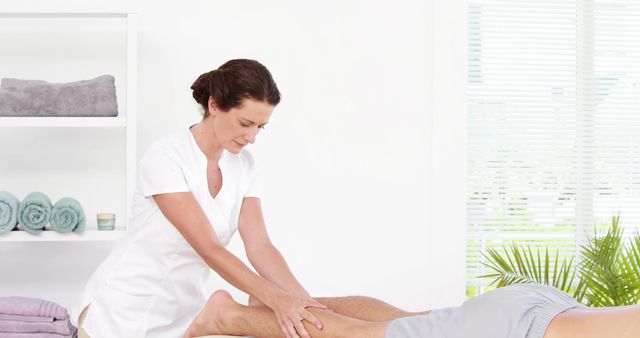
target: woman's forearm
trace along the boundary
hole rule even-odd
[[[281,253],[272,244],[268,244],[248,249],[247,250],[247,257],[252,265],[260,275],[271,282],[284,291],[300,296],[309,296],[308,293],[293,275]]]
[[[278,292],[282,292],[276,284],[269,280],[258,275],[250,269],[238,258],[223,247],[219,247],[214,250],[209,250],[204,258],[205,262],[224,279],[232,285],[250,295],[254,296],[264,303],[270,305]]]

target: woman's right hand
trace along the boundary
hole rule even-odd
[[[320,330],[322,330],[322,324],[313,314],[305,309],[309,307],[323,309],[327,309],[327,307],[312,298],[303,298],[280,291],[272,300],[269,305],[275,314],[279,325],[286,338],[309,338],[311,337],[303,325],[302,321],[306,320]]]

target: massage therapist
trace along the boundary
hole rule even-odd
[[[149,147],[139,163],[130,221],[126,236],[116,243],[112,251],[90,278],[72,318],[79,321],[80,336],[95,338],[182,337],[191,322],[206,302],[205,284],[212,270],[234,286],[260,301],[273,310],[286,337],[309,337],[301,322],[305,319],[321,329],[321,324],[306,308],[326,308],[311,297],[295,278],[280,253],[269,240],[262,213],[253,157],[244,146],[254,143],[259,132],[269,120],[273,110],[280,100],[279,90],[266,67],[254,60],[240,59],[229,61],[213,71],[200,75],[191,87],[194,99],[203,107],[204,117],[199,123],[157,141]],[[225,248],[237,229],[240,234],[249,260],[258,275]]]

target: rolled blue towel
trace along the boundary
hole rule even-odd
[[[8,192],[4,191],[0,191],[0,234],[8,232],[14,229],[17,225],[17,215],[19,204],[19,200],[12,194]]]
[[[42,231],[49,221],[52,207],[52,204],[49,198],[44,194],[40,192],[32,192],[25,197],[21,202],[18,208],[18,218],[19,228],[33,234],[38,234]]]
[[[51,228],[56,231],[62,233],[71,232],[71,231],[80,233],[84,231],[86,222],[85,213],[80,203],[75,199],[69,197],[65,197],[56,202],[51,212],[50,220]]]

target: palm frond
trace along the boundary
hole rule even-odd
[[[589,305],[598,307],[624,305],[626,296],[623,289],[624,281],[618,272],[620,257],[622,256],[624,244],[623,239],[623,230],[619,225],[619,215],[612,218],[612,225],[603,237],[599,237],[596,232],[586,245],[582,245],[580,253],[582,261],[579,267],[581,278],[586,284],[588,290],[585,295]]]
[[[618,214],[612,218],[611,225],[603,235],[595,231],[593,236],[581,247],[576,257],[560,259],[559,250],[550,255],[548,247],[542,253],[540,248],[533,249],[529,246],[524,246],[514,243],[509,246],[503,246],[501,252],[492,248],[483,253],[484,264],[494,272],[480,277],[493,278],[491,284],[499,287],[520,283],[537,283],[551,285],[573,295],[578,301],[594,307],[631,305],[640,304],[640,234],[637,230],[627,243],[625,242],[624,231],[620,224],[620,218]]]
[[[494,278],[490,285],[495,285],[501,287],[513,284],[528,283],[536,283],[550,285],[570,293],[573,287],[573,279],[575,272],[573,266],[573,259],[567,260],[566,258],[560,261],[558,252],[553,258],[549,254],[548,248],[545,249],[544,256],[539,248],[534,251],[530,246],[522,247],[513,242],[510,247],[502,247],[502,253],[492,248],[488,249],[486,253],[482,253],[485,260],[484,265],[495,272],[479,277],[484,278]]]
[[[625,303],[627,305],[636,304],[640,303],[640,235],[637,230],[636,230],[633,236],[629,239],[629,243],[624,248],[624,254],[620,257],[619,270],[619,274],[624,283],[622,292],[626,296]]]

